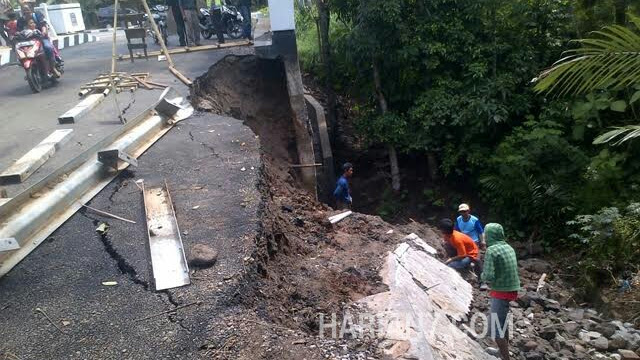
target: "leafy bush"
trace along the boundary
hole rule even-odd
[[[640,203],[632,203],[622,210],[615,207],[604,208],[592,215],[579,215],[573,220],[567,223],[575,232],[568,237],[574,241],[574,247],[582,252],[582,258],[578,263],[580,274],[580,281],[589,288],[595,288],[603,282],[608,283],[615,280],[617,275],[627,270],[635,272],[639,269],[637,260],[640,255]]]
[[[492,214],[512,228],[518,229],[532,240],[540,238],[552,241],[557,237],[557,232],[571,214],[573,201],[573,190],[581,185],[581,175],[588,162],[588,158],[582,150],[566,140],[563,127],[552,119],[553,113],[540,120],[531,119],[518,127],[498,145],[496,150],[486,163],[485,175],[480,178],[483,199],[491,205]]]

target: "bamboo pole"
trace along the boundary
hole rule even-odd
[[[164,39],[157,26],[157,25],[153,19],[153,15],[152,15],[146,0],[141,0],[142,3],[149,20],[152,26],[152,28],[157,38],[166,57],[170,67],[173,67],[174,65],[172,58],[170,56],[165,44]]]
[[[112,96],[118,113],[118,117],[120,121],[124,124],[125,120],[122,114],[117,98],[117,93],[114,80],[116,67],[116,36],[117,28],[118,6],[118,0],[115,0],[114,9],[113,31],[112,44],[112,50],[111,71],[109,75],[112,90],[114,93]]]

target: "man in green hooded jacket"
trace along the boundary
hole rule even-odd
[[[485,232],[487,247],[484,262],[484,266],[481,279],[490,284],[491,311],[489,321],[491,334],[492,338],[496,341],[502,360],[509,360],[509,355],[508,346],[509,342],[507,318],[509,310],[509,302],[516,300],[520,286],[516,254],[513,248],[506,242],[503,228],[500,224],[494,223],[486,224]]]

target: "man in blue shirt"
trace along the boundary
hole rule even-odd
[[[352,200],[351,193],[348,180],[352,177],[353,173],[353,165],[348,162],[343,165],[343,175],[338,179],[337,183],[336,188],[333,195],[336,199],[336,209],[350,209],[352,204]]]
[[[455,224],[455,230],[463,233],[467,235],[473,239],[480,248],[484,248],[484,228],[482,224],[478,218],[470,214],[470,208],[468,204],[462,203],[464,204],[460,204],[458,210],[461,215],[457,217]]]

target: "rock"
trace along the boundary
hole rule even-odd
[[[598,324],[595,328],[596,331],[600,333],[604,336],[608,338],[609,338],[618,330],[616,326],[610,323],[601,323],[603,324]]]
[[[577,335],[580,328],[580,326],[578,323],[571,321],[563,324],[564,331],[568,334],[575,336]]]
[[[528,360],[544,360],[543,355],[538,352],[534,351],[530,351],[525,354],[525,359]]]
[[[580,321],[584,319],[584,310],[582,309],[577,309],[571,311],[567,314],[569,319],[573,320],[574,321]]]
[[[618,350],[618,354],[621,355],[621,359],[624,360],[636,360],[640,359],[640,356],[639,356],[635,353],[634,352],[629,350],[621,349],[622,350]]]
[[[624,324],[620,321],[616,320],[614,320],[608,323],[617,328],[617,330],[626,330],[626,328]]]
[[[528,340],[523,346],[523,349],[527,352],[533,351],[534,350],[538,347],[538,343],[532,340]]]
[[[557,330],[552,326],[547,326],[540,331],[539,334],[540,337],[546,340],[550,340],[554,339],[557,333]]]
[[[500,357],[500,353],[498,349],[493,347],[487,347],[485,350],[487,353],[491,355],[496,357]]]
[[[516,301],[517,301],[522,308],[527,308],[531,306],[532,300],[532,296],[538,296],[538,295],[532,292],[526,292],[526,293],[518,297]]]
[[[578,335],[579,339],[583,341],[588,343],[590,341],[601,337],[603,336],[599,333],[594,331],[587,331],[581,330]]]
[[[584,353],[586,350],[582,345],[578,344],[574,344],[573,348],[576,353]]]
[[[558,312],[561,310],[561,306],[560,306],[559,302],[555,301],[556,300],[547,299],[543,306],[544,306],[545,311],[549,311]]]
[[[626,348],[628,343],[627,339],[622,332],[618,330],[614,334],[610,336],[609,341],[609,350],[614,351],[620,349],[624,349]]]
[[[217,260],[218,252],[210,247],[206,245],[202,244],[196,244],[191,247],[191,252],[189,262],[191,266],[203,268],[207,268],[213,266]]]
[[[607,350],[609,347],[609,341],[607,338],[603,337],[599,337],[590,341],[589,344],[599,350]]]
[[[519,261],[519,263],[525,270],[536,273],[540,274],[545,273],[549,273],[552,271],[552,267],[550,263],[546,261],[540,259],[534,258]]]

